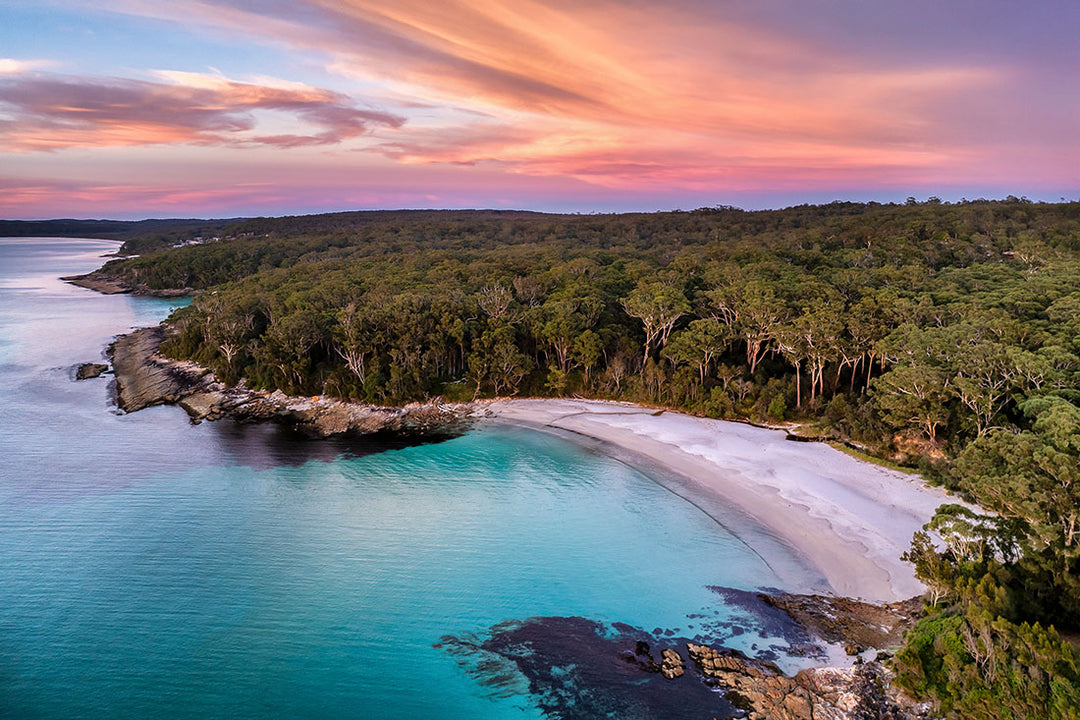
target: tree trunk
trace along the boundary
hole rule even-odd
[[[797,402],[797,408],[801,408],[801,378],[800,363],[795,363],[796,373],[796,380]]]

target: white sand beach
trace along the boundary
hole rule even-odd
[[[919,477],[858,460],[823,443],[787,442],[785,432],[642,407],[627,403],[554,399],[513,399],[491,401],[485,413],[501,421],[574,433],[608,443],[671,472],[654,473],[656,479],[721,521],[768,561],[789,592],[824,592],[876,602],[905,599],[924,591],[910,565],[900,560],[913,535],[943,502],[959,502],[941,489],[925,486]]]

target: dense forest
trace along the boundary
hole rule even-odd
[[[30,221],[0,219],[0,237],[77,237],[110,239],[124,241],[120,254],[129,255],[156,251],[191,242],[200,242],[206,238],[220,238],[227,226],[233,224],[236,220],[164,219],[132,221],[62,219]]]
[[[900,684],[914,694],[935,701],[943,716],[962,718],[1080,718],[1080,666],[1070,638],[1080,629],[1080,203],[1038,204],[1011,197],[1003,201],[928,202],[899,205],[837,203],[754,213],[724,207],[673,213],[569,216],[526,213],[401,211],[239,221],[222,225],[218,241],[176,248],[144,239],[131,245],[148,254],[107,264],[105,271],[135,286],[201,289],[192,305],[170,318],[177,332],[163,351],[205,364],[229,382],[387,404],[440,396],[457,400],[489,395],[574,396],[621,399],[673,407],[706,416],[801,424],[801,432],[839,440],[886,459],[919,466],[926,476],[980,502],[988,516],[945,505],[907,554],[928,587],[928,613],[893,660]]]

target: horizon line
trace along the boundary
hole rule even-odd
[[[613,210],[569,211],[535,210],[526,208],[458,207],[429,208],[415,207],[363,208],[314,212],[285,212],[279,215],[264,215],[260,214],[213,217],[181,216],[146,216],[130,219],[103,217],[45,217],[23,218],[0,217],[0,222],[26,223],[45,222],[100,222],[133,223],[156,221],[237,221],[259,219],[279,219],[291,217],[310,217],[362,213],[387,213],[420,212],[444,213],[461,212],[521,213],[558,216],[648,215],[670,213],[687,213],[705,211],[724,212],[776,212],[807,207],[827,207],[831,205],[894,206],[948,206],[981,203],[1019,203],[1049,205],[1066,205],[1080,202],[1080,198],[1072,199],[1061,197],[1057,200],[1043,200],[1010,194],[999,198],[988,197],[969,198],[963,197],[952,202],[932,194],[922,201],[911,195],[903,201],[857,200],[836,199],[828,202],[807,202],[774,207],[745,208],[729,204],[705,205],[689,209],[677,208],[646,210]]]

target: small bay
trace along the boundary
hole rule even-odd
[[[345,718],[539,718],[527,692],[492,696],[436,644],[447,634],[479,633],[500,621],[550,615],[573,616],[701,635],[735,617],[709,585],[751,589],[777,583],[764,560],[699,509],[664,489],[633,466],[558,436],[512,427],[486,425],[444,443],[389,446],[361,440],[302,441],[272,427],[206,423],[193,427],[179,408],[159,407],[122,415],[110,404],[109,377],[75,382],[74,367],[99,358],[114,335],[162,320],[179,301],[98,294],[65,284],[58,277],[96,268],[117,244],[103,240],[0,239],[0,457],[0,716],[14,718]],[[750,651],[766,640],[747,634],[729,643]]]

